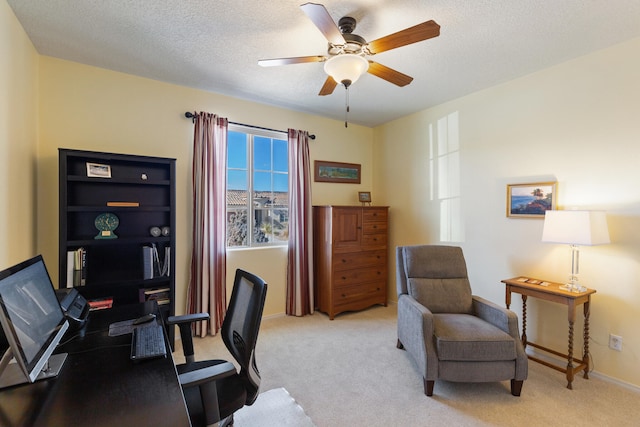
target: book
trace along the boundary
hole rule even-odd
[[[168,304],[170,301],[170,288],[166,287],[159,288],[139,288],[139,302],[154,301],[159,305]]]
[[[131,202],[115,201],[111,201],[106,203],[107,206],[114,207],[138,207],[140,206],[139,202]]]
[[[74,285],[74,274],[75,260],[75,251],[67,251],[67,266],[66,287],[71,289]]]
[[[67,287],[86,286],[87,274],[87,254],[86,249],[81,247],[75,250],[67,252],[67,278],[66,285]]]
[[[149,246],[143,246],[142,250],[143,254],[143,280],[154,279],[154,258],[153,247]]]
[[[111,297],[105,297],[103,298],[99,298],[86,301],[89,305],[91,311],[95,310],[106,309],[111,308],[113,305],[113,298]]]
[[[168,276],[170,275],[170,247],[168,246],[164,248],[164,258],[161,263],[158,251],[158,249],[154,243],[149,246],[146,245],[142,247],[143,255],[143,279],[145,280],[157,277]]]

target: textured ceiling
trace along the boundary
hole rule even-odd
[[[321,62],[265,68],[256,65],[259,59],[326,54],[326,40],[298,6],[306,1],[268,0],[7,0],[40,54],[319,115],[340,120],[344,119],[345,95],[341,85],[329,96],[321,97],[317,95],[326,77]],[[357,0],[343,1],[327,0],[322,2],[336,22],[343,16],[353,16],[358,22],[355,33],[370,41],[431,19],[442,25],[439,37],[378,54],[372,59],[415,78],[411,84],[401,88],[366,73],[351,87],[349,122],[373,126],[615,44],[640,36],[640,0]],[[197,105],[175,106],[181,110],[199,109]]]

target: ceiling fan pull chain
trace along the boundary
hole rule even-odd
[[[349,127],[348,126],[348,114],[350,109],[349,108],[349,86],[345,86],[346,93],[345,104],[345,128]]]

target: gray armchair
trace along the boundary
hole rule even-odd
[[[519,396],[528,372],[528,362],[519,335],[517,315],[511,311],[472,294],[462,249],[458,247],[421,245],[398,247],[396,251],[398,307],[398,348],[406,350],[416,364],[424,382],[424,391],[427,396],[432,396],[435,380],[443,380],[457,382],[494,382],[510,380],[512,395]]]

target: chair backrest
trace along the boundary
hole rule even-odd
[[[260,376],[255,359],[255,349],[267,291],[267,284],[259,277],[238,268],[235,275],[233,290],[221,330],[222,339],[229,351],[240,366],[240,376],[244,381],[247,392],[246,404],[250,405],[254,402],[258,395],[260,383]]]
[[[435,313],[472,313],[472,295],[466,265],[461,247],[430,245],[419,245],[417,246],[406,246],[397,248],[397,283],[398,297],[402,294],[408,294]]]

